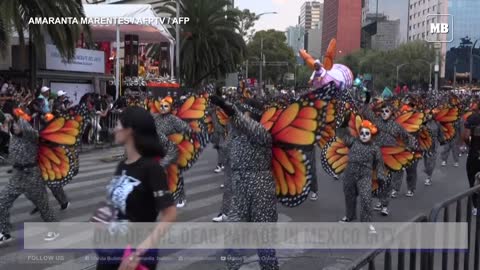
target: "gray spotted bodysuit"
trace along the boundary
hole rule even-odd
[[[166,114],[158,114],[154,116],[156,128],[157,132],[159,136],[160,142],[166,151],[166,156],[161,160],[161,165],[165,167],[177,161],[178,154],[178,150],[176,145],[168,139],[168,136],[177,133],[187,134],[191,134],[192,132],[191,128],[189,127],[187,123],[176,116],[170,113]],[[179,195],[180,200],[185,200],[185,189],[184,187]],[[180,176],[180,181],[183,182],[183,175]]]
[[[231,139],[228,143],[229,153],[228,161],[231,170],[230,174],[233,191],[232,204],[228,216],[228,222],[276,222],[278,217],[277,210],[277,203],[274,178],[271,170],[272,154],[272,138],[269,132],[259,123],[245,116],[235,107],[236,114],[231,118],[232,129],[231,130]],[[260,265],[262,270],[274,270],[279,269],[274,250],[258,250],[258,255],[260,259]],[[231,260],[227,260],[227,265],[229,270],[235,270],[239,269],[243,262],[242,256],[238,256],[237,251],[229,251]]]
[[[433,143],[431,151],[425,155],[424,160],[425,173],[426,173],[429,180],[432,176],[433,172],[435,168],[437,157],[438,152],[439,144],[444,141],[444,135],[441,128],[440,124],[435,121],[434,119],[430,120],[425,124],[430,131],[432,135],[432,141]]]
[[[22,119],[18,119],[17,123],[22,132],[19,136],[12,134],[9,147],[9,156],[14,168],[14,172],[5,188],[0,193],[0,233],[9,234],[11,227],[9,220],[10,216],[9,211],[16,199],[23,194],[38,208],[42,218],[45,222],[55,222],[56,219],[52,210],[49,205],[49,201],[45,183],[41,176],[41,173],[37,163],[38,153],[38,144],[39,134],[29,123]]]
[[[384,120],[380,117],[376,116],[374,112],[367,106],[363,112],[363,116],[368,120],[375,124],[379,132],[376,135],[374,143],[379,147],[388,146],[393,146],[397,145],[397,138],[399,138],[405,142],[409,148],[415,149],[415,141],[414,137],[409,134],[403,127],[394,120],[393,115],[388,120]],[[384,181],[380,186],[378,195],[381,203],[383,207],[387,207],[389,202],[389,197],[392,190],[392,183],[394,187],[400,181],[402,181],[403,171],[396,172],[392,172],[391,177],[391,181]]]
[[[371,222],[372,200],[372,177],[375,169],[380,184],[386,180],[386,172],[380,148],[375,143],[363,143],[357,138],[351,136],[347,128],[340,128],[337,132],[337,136],[343,140],[345,144],[349,149],[349,160],[345,171],[340,177],[343,183],[343,187],[345,198],[346,212],[346,216],[349,221],[356,220],[356,211],[357,197],[360,197],[361,212],[360,219],[361,222]]]

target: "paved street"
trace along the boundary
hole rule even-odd
[[[0,249],[0,269],[49,269],[70,270],[91,269],[95,262],[92,258],[94,254],[90,252],[53,251],[28,251],[23,249],[22,234],[22,222],[42,221],[39,216],[30,216],[29,213],[33,205],[22,196],[15,204],[11,212],[11,219],[14,226],[13,236],[17,239]],[[100,158],[120,153],[119,149],[88,152],[81,155],[80,173],[65,189],[72,203],[68,211],[58,213],[59,220],[73,222],[88,220],[97,206],[105,197],[105,187],[115,169],[116,163],[101,163]],[[427,188],[423,185],[423,161],[419,166],[419,180],[417,192],[412,200],[402,195],[391,203],[391,215],[386,218],[375,215],[374,221],[407,221],[421,212],[428,212],[436,203],[466,189],[467,182],[464,170],[465,158],[463,157],[459,169],[452,166],[436,169],[434,176],[434,185]],[[216,164],[216,152],[209,148],[202,155],[199,161],[186,175],[187,207],[178,211],[178,221],[209,221],[217,214],[220,207],[222,192],[219,186],[222,182],[222,174],[213,174],[213,169]],[[344,216],[344,207],[341,183],[328,177],[318,164],[318,175],[320,191],[319,200],[315,202],[308,201],[298,208],[290,209],[279,207],[280,221],[315,222],[336,222]],[[331,250],[313,251],[303,251],[278,251],[282,269],[340,269],[362,253],[358,252],[340,252]],[[181,251],[163,251],[165,258],[157,269],[166,270],[205,270],[224,269],[224,262],[219,260],[224,251]],[[8,180],[7,167],[0,167],[0,188],[4,187]],[[259,269],[256,262],[257,258],[252,254],[242,269]],[[52,195],[50,201],[55,208],[60,208]]]

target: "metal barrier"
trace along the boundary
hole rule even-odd
[[[474,195],[478,194],[476,201],[477,208],[480,204],[480,186],[476,186],[443,202],[436,205],[432,210],[429,218],[429,222],[467,222],[468,226],[468,249],[465,251],[443,251],[441,257],[441,263],[439,261],[435,261],[435,252],[431,251],[429,253],[429,270],[440,269],[444,270],[451,269],[459,270],[461,253],[463,253],[463,270],[479,270],[480,266],[479,262],[480,258],[480,219],[478,216],[474,218],[472,214],[473,204],[473,199]],[[449,253],[453,253],[453,264],[449,264]],[[466,211],[464,211],[465,207],[461,207],[466,199]],[[436,267],[437,263],[440,263],[442,268]],[[452,214],[450,207],[455,208]],[[473,249],[473,263],[471,257],[471,255]],[[472,239],[475,239],[473,245],[472,244]],[[473,225],[471,219],[475,220]],[[464,212],[465,216],[462,215]]]
[[[428,258],[426,253],[419,250],[393,250],[388,247],[384,247],[370,251],[359,258],[352,263],[345,269],[350,270],[360,270],[367,265],[369,270],[374,270],[378,267],[387,270],[391,270],[395,269],[400,270],[408,269],[413,270],[418,269],[422,270],[427,269]],[[409,222],[427,222],[428,220],[427,216],[420,214]],[[409,267],[405,269],[406,261],[406,257],[408,257],[408,263]],[[382,264],[380,256],[384,253],[383,262]],[[397,268],[394,267],[396,261]],[[395,257],[395,253],[398,255]]]

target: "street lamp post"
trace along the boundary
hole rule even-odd
[[[180,74],[180,26],[178,22],[176,25],[176,73],[177,81],[179,84],[181,83],[180,78],[181,77]],[[176,18],[177,22],[179,21],[180,13],[180,7],[179,0],[176,0]]]
[[[261,37],[261,42],[260,57],[260,61],[259,80],[259,85],[260,93],[263,97],[263,66],[265,59],[264,60],[263,47],[263,37]],[[258,20],[261,16],[265,15],[270,14],[277,14],[277,12],[265,12],[260,14],[259,13],[256,17]]]
[[[479,40],[480,39],[476,39],[470,50],[470,68],[469,81],[470,85],[472,84],[473,76],[473,51],[475,46]]]
[[[418,59],[415,61],[420,61],[425,63],[429,65],[429,90],[431,90],[432,84],[432,71],[434,62],[429,62],[423,59]]]

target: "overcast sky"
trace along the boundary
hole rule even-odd
[[[259,21],[256,22],[255,29],[258,30],[277,29],[275,30],[285,31],[287,27],[297,25],[299,15],[301,6],[306,0],[235,0],[235,5],[241,9],[249,9],[257,14],[268,12],[276,12],[279,14],[267,15],[262,16]]]
[[[258,30],[274,29],[282,31],[285,31],[288,26],[293,26],[297,24],[301,6],[306,0],[235,0],[235,5],[241,9],[249,9],[257,14],[268,12],[276,12],[279,14],[273,15],[268,15],[262,16],[260,20],[256,22],[255,28]],[[384,12],[388,15],[390,19],[401,19],[402,31],[406,36],[406,31],[408,7],[408,0],[379,0],[379,11]],[[370,5],[375,9],[376,4],[375,0],[370,0]]]

